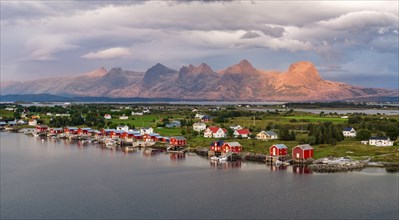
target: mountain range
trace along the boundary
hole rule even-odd
[[[97,70],[75,76],[46,78],[22,82],[1,82],[1,89],[2,95],[13,94],[48,94],[69,97],[99,97],[122,98],[142,98],[188,100],[212,100],[235,101],[329,101],[355,99],[374,99],[380,97],[398,97],[398,90],[391,90],[372,88],[366,88],[353,86],[343,83],[325,80],[321,78],[315,66],[310,62],[298,62],[290,65],[287,71],[268,71],[256,69],[246,59],[241,62],[220,71],[214,71],[211,67],[204,63],[197,66],[190,65],[182,67],[178,70],[171,69],[159,63],[151,67],[145,72],[124,70],[118,67],[107,70],[103,67]]]

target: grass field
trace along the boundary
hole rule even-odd
[[[349,120],[348,119],[337,117],[321,117],[317,115],[312,116],[308,115],[306,116],[287,116],[283,118],[290,120],[294,119],[298,121],[305,120],[305,121],[314,123],[317,122],[324,122],[341,123],[345,123]]]
[[[14,112],[13,111],[9,111],[4,109],[0,109],[0,116],[5,117],[13,117]]]

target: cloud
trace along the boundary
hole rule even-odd
[[[102,50],[95,52],[91,52],[86,54],[80,57],[87,59],[105,59],[122,58],[131,57],[132,55],[132,54],[130,50],[131,49],[119,47],[113,47],[115,48],[111,48]]]
[[[283,34],[285,30],[283,27],[274,27],[267,25],[265,25],[260,28],[260,29],[264,34],[272,37],[281,37]]]
[[[46,61],[57,60],[56,54],[62,52],[73,50],[79,48],[79,46],[68,42],[65,40],[65,36],[61,35],[56,35],[52,36],[36,36],[29,40],[26,44],[26,49],[28,56],[20,59],[20,60],[41,61]]]
[[[338,17],[327,20],[317,22],[320,26],[333,29],[349,31],[354,31],[361,30],[366,28],[381,27],[397,26],[398,22],[398,16],[390,13],[385,12],[369,11],[360,11],[358,12],[352,12],[342,15]]]
[[[239,38],[241,39],[250,39],[260,37],[260,34],[257,33],[252,31],[249,31],[247,32],[243,35]]]
[[[274,68],[285,62],[288,56],[290,60],[302,60],[305,54],[319,66],[327,69],[338,70],[355,59],[357,65],[362,66],[361,61],[354,58],[360,54],[371,51],[380,57],[386,54],[398,54],[398,23],[399,3],[395,1],[355,1],[321,1],[315,2],[301,1],[283,2],[261,1],[94,1],[70,1],[62,2],[40,1],[1,1],[1,62],[9,71],[1,74],[8,76],[16,76],[30,67],[19,67],[18,62],[22,60],[38,61],[37,71],[45,61],[57,60],[59,61],[45,63],[69,68],[64,62],[76,62],[75,71],[79,66],[86,70],[97,65],[133,65],[150,66],[156,62],[178,63],[211,61],[221,66],[227,66],[226,60],[235,60],[234,55],[244,59],[256,51],[257,56],[268,60],[271,54],[280,54],[279,62],[272,62],[273,66],[259,66],[258,68]],[[396,60],[389,56],[390,61],[383,64],[392,63],[397,64]],[[83,57],[87,62],[80,62]]]

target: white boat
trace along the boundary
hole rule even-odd
[[[218,156],[219,162],[226,161],[227,161],[228,158],[225,156],[226,157],[219,156],[219,158]]]
[[[210,161],[223,162],[227,161],[227,157],[221,157],[223,156],[216,157],[218,156],[212,156],[210,159],[212,160]]]
[[[209,159],[213,161],[218,161],[220,159],[216,156],[213,156]]]

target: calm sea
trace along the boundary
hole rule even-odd
[[[384,169],[371,168],[358,172],[327,174],[312,173],[305,169],[289,167],[282,169],[255,163],[246,162],[215,165],[205,158],[190,154],[182,158],[164,153],[148,154],[143,150],[133,153],[125,154],[120,151],[108,150],[95,145],[49,140],[42,141],[36,138],[14,133],[1,133],[1,210],[1,219],[173,219],[399,219],[399,175],[387,173]]]

